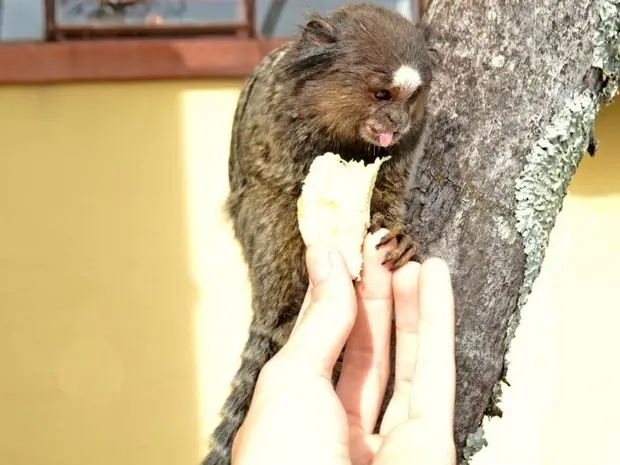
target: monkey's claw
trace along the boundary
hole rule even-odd
[[[391,270],[395,270],[401,267],[416,257],[419,250],[419,246],[409,234],[402,234],[396,247],[387,253],[382,264],[389,262],[392,262]],[[380,243],[388,236],[386,234]]]
[[[414,240],[408,227],[398,223],[398,225],[391,227],[388,231],[376,245],[377,249],[388,243],[394,239],[398,239],[396,247],[387,253],[382,264],[392,262],[392,270],[398,269],[416,257],[419,251],[419,244]],[[376,213],[372,219],[370,229],[372,233],[382,228],[386,227],[386,220],[382,214]]]

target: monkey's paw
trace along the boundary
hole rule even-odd
[[[410,228],[402,223],[393,224],[389,224],[382,213],[375,213],[372,218],[370,228],[371,234],[382,228],[389,229],[376,246],[377,249],[396,238],[398,243],[395,248],[388,252],[382,264],[392,262],[391,270],[396,270],[410,261],[418,258],[419,245],[413,238]]]

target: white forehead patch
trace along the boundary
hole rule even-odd
[[[407,88],[411,92],[418,88],[421,85],[422,81],[421,77],[418,71],[408,65],[403,65],[393,74],[393,82],[395,86]]]

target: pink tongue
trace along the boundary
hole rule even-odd
[[[385,147],[389,146],[392,141],[393,137],[393,133],[389,132],[382,132],[384,133],[380,133],[379,138],[380,146]]]

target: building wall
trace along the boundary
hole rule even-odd
[[[201,337],[209,346],[199,351],[197,335],[205,291],[204,282],[220,274],[227,264],[213,252],[225,249],[217,235],[218,205],[225,193],[228,135],[240,82],[187,82],[33,87],[0,87],[0,219],[0,368],[0,464],[91,465],[162,465],[199,463],[204,411],[214,412],[217,407],[202,404],[211,395],[198,393],[207,386],[197,353],[218,354],[210,333]],[[222,304],[222,323],[233,314]]]
[[[248,290],[238,249],[220,212],[227,187],[226,168],[230,128],[240,81],[207,81],[26,87],[0,87],[0,219],[0,365],[2,369],[0,397],[0,463],[15,465],[184,464],[197,463],[204,451],[204,438],[213,426],[244,340],[248,319]],[[585,159],[576,176],[554,234],[546,263],[514,345],[525,347],[516,364],[513,397],[521,400],[489,434],[493,444],[479,455],[490,463],[590,464],[611,465],[612,438],[619,435],[616,419],[620,411],[612,396],[620,387],[612,369],[620,352],[614,333],[619,323],[616,289],[620,278],[620,140],[620,103],[604,110],[597,127],[601,145],[597,158]],[[522,460],[525,437],[532,444],[526,463]],[[227,283],[242,286],[234,292],[224,287]]]

